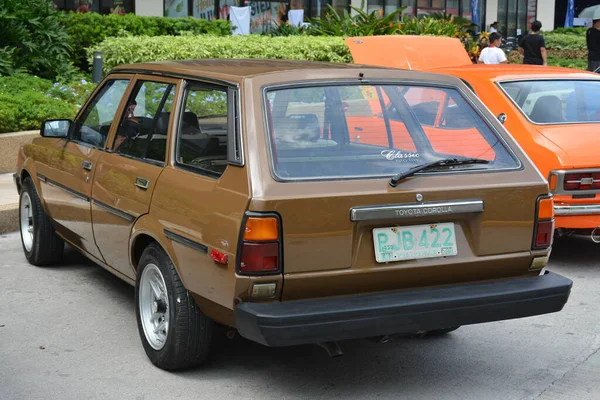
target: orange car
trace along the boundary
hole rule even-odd
[[[592,73],[563,68],[522,65],[473,65],[459,39],[417,36],[377,36],[345,39],[356,63],[443,73],[458,77],[470,87],[483,102],[503,123],[506,128],[518,142],[547,179],[554,198],[556,224],[559,234],[575,231],[582,233],[592,233],[592,239],[600,242],[600,158],[598,150],[600,143],[600,75]],[[444,109],[444,103],[440,102],[440,110]],[[442,144],[445,138],[438,138]]]

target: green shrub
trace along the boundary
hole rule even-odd
[[[587,49],[586,40],[585,35],[581,36],[570,34],[556,33],[551,32],[547,33],[544,33],[545,42],[548,49],[563,50],[578,50]]]
[[[39,129],[44,119],[59,118],[73,118],[96,85],[84,81],[75,81],[68,84],[63,84],[25,74],[17,74],[13,76],[0,77],[0,133],[35,129]]]
[[[385,35],[396,34],[400,32],[400,23],[398,19],[405,7],[400,8],[384,17],[379,9],[366,14],[362,9],[352,6],[349,7],[356,13],[352,16],[348,11],[344,10],[342,15],[339,15],[331,5],[327,5],[327,8],[321,17],[314,18],[309,21],[311,25],[308,33],[312,35],[323,36],[342,36],[346,37],[357,36],[362,36]]]
[[[230,21],[217,19],[210,21],[191,17],[183,18],[149,17],[127,14],[123,16],[114,14],[104,15],[93,13],[64,13],[63,19],[69,33],[69,42],[72,48],[72,60],[82,69],[90,68],[86,60],[86,49],[99,43],[108,37],[117,37],[129,34],[136,36],[160,36],[171,35],[178,36],[184,33],[199,34],[208,34],[220,36],[230,35],[233,29]]]
[[[105,72],[118,65],[145,62],[173,60],[216,58],[252,58],[285,59],[339,62],[345,63],[353,61],[349,50],[342,37],[316,37],[308,36],[268,37],[260,35],[252,35],[228,36],[217,38],[206,35],[196,36],[129,37],[121,38],[108,38],[97,46],[89,50],[88,57],[92,55],[94,50],[103,51]]]
[[[50,1],[46,0],[1,0],[0,7],[0,75],[8,75],[23,71],[50,78],[54,78],[58,76],[71,76],[75,71],[69,59],[68,33],[61,23],[60,14],[54,10]]]
[[[562,67],[571,68],[581,70],[587,70],[587,59],[584,60],[580,59],[579,60],[575,59],[569,59],[554,57],[550,55],[548,57],[548,65]]]
[[[585,36],[586,32],[588,28],[584,27],[578,27],[568,28],[561,27],[554,29],[551,34],[561,34],[578,35]]]

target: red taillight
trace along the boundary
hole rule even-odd
[[[535,222],[534,230],[533,249],[544,249],[548,248],[552,245],[554,229],[554,215],[553,200],[550,198],[545,196],[538,198],[537,202]]]
[[[587,190],[595,190],[600,189],[600,173],[569,173],[564,175],[564,179],[563,188],[568,191]]]
[[[537,222],[535,238],[535,248],[546,248],[550,246],[552,242],[552,238],[554,229],[554,223],[553,219],[548,221],[539,221]]]
[[[242,251],[240,265],[240,272],[245,273],[277,272],[279,269],[278,263],[279,255],[279,243],[252,243],[244,242],[242,245]]]
[[[238,273],[243,274],[255,275],[266,274],[277,274],[281,272],[281,238],[280,221],[279,217],[273,214],[259,214],[254,213],[246,218],[242,227],[241,243],[239,260],[238,265]]]

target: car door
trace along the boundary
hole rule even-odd
[[[111,130],[112,125],[130,81],[130,76],[119,75],[105,81],[75,120],[68,139],[61,142],[52,157],[51,166],[44,171],[45,175],[39,177],[44,186],[43,191],[49,214],[57,224],[57,231],[74,245],[97,258],[102,259],[95,242],[92,228],[90,200],[95,165],[99,155],[103,153],[106,140]]]
[[[160,78],[138,75],[133,84],[133,88],[118,122],[118,126],[107,151],[99,155],[92,190],[92,209],[93,229],[97,244],[107,264],[125,276],[133,279],[136,274],[129,261],[129,237],[134,221],[149,210],[152,194],[165,163],[169,128],[172,118],[172,109],[179,84],[177,79]]]

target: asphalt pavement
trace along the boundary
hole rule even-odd
[[[404,399],[578,399],[600,399],[600,261],[600,246],[580,238],[561,239],[555,244],[549,269],[574,280],[572,295],[562,312],[542,316],[464,327],[444,337],[427,339],[396,339],[384,344],[363,340],[341,342],[345,356],[330,359],[322,348],[315,346],[269,348],[238,338],[221,340],[210,363],[201,368],[175,373],[162,372],[149,362],[140,343],[134,313],[133,288],[71,250],[62,267],[40,268],[29,265],[23,256],[19,236],[14,233],[0,236],[0,399],[144,399]]]

